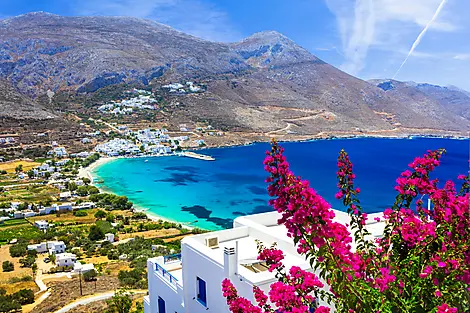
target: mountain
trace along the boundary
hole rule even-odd
[[[0,20],[0,77],[9,81],[23,93],[34,99],[50,91],[58,95],[65,92],[92,93],[106,86],[127,83],[150,84],[157,86],[171,82],[197,81],[207,86],[207,91],[198,95],[172,96],[181,106],[172,113],[168,122],[174,123],[205,120],[221,129],[260,134],[285,134],[314,135],[321,133],[382,132],[437,132],[441,130],[462,132],[470,129],[470,121],[455,111],[447,110],[439,103],[422,92],[423,97],[416,97],[412,94],[391,92],[349,75],[326,63],[278,32],[268,31],[257,33],[239,42],[229,44],[206,41],[183,33],[153,21],[126,17],[67,17],[40,12]]]
[[[370,80],[370,82],[383,90],[393,94],[398,97],[403,96],[407,96],[412,98],[418,103],[424,104],[429,108],[434,108],[440,114],[453,114],[464,118],[470,121],[470,93],[453,86],[439,86],[426,83],[406,82],[401,82],[394,80],[387,79],[385,80]]]
[[[0,79],[0,120],[6,118],[20,120],[30,119],[37,120],[45,120],[58,117],[57,116],[42,106],[34,102],[34,101],[18,92],[10,83],[10,82]]]

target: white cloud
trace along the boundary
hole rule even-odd
[[[345,56],[345,60],[341,68],[347,72],[356,75],[364,68],[366,58],[371,47],[394,51],[408,49],[410,42],[403,42],[408,35],[413,34],[414,38],[430,21],[441,1],[440,0],[325,0],[330,11],[335,14]],[[438,19],[430,26],[430,30],[439,31],[454,31],[458,28],[447,20],[447,13],[444,9]],[[421,56],[416,51],[412,56]]]
[[[202,0],[98,0],[84,0],[77,5],[76,14],[81,15],[130,16],[151,19],[170,26],[186,33],[208,40],[228,42],[239,40],[242,36],[232,25],[226,12],[220,10],[214,6],[207,3]]]
[[[459,60],[470,60],[470,54],[458,54],[454,56],[454,59]]]

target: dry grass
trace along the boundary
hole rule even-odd
[[[110,262],[110,261],[107,256],[93,256],[88,258],[85,254],[82,260],[87,263],[92,263],[96,265],[99,264]]]
[[[7,162],[3,163],[0,163],[0,170],[5,170],[9,173],[13,173],[15,172],[15,168],[21,164],[23,167],[23,171],[25,172],[31,169],[40,165],[40,163],[31,161],[22,160],[18,160],[16,161]]]
[[[109,271],[109,275],[112,276],[117,276],[120,271],[123,270],[129,270],[131,269],[128,262],[122,261],[115,261],[108,264],[105,265],[107,266],[103,266],[103,273]]]
[[[46,313],[53,312],[63,307],[67,304],[81,297],[80,294],[79,281],[79,277],[74,277],[72,280],[56,282],[47,285],[51,287],[51,295],[43,302],[33,309],[35,313]],[[95,287],[95,282],[82,282],[83,296],[91,295],[95,293],[100,293],[113,290],[119,288],[119,281],[117,277],[107,276],[99,276],[96,282],[96,290]]]
[[[118,235],[120,240],[137,237],[152,238],[156,238],[170,236],[176,235],[180,234],[180,230],[172,228],[174,229],[169,229],[153,230],[138,232],[132,233],[120,234]]]
[[[33,276],[33,274],[31,268],[21,268],[20,266],[19,259],[21,258],[12,258],[9,253],[9,246],[11,245],[2,245],[4,246],[0,246],[0,258],[1,262],[5,261],[9,261],[13,263],[14,265],[14,271],[9,272],[5,272],[1,271],[0,274],[0,283],[3,284],[8,284],[9,279],[16,277],[19,278],[19,277],[28,276]]]
[[[28,282],[21,282],[10,284],[12,283],[4,284],[0,284],[0,288],[2,288],[6,290],[7,294],[15,293],[16,292],[22,289],[30,289],[34,292],[40,291],[39,290],[39,289],[34,281],[30,281]]]

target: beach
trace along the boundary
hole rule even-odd
[[[78,177],[84,177],[89,178],[93,183],[93,176],[92,174],[93,170],[109,162],[113,161],[117,159],[117,157],[102,157],[97,160],[98,161],[93,162],[90,166],[83,168],[83,167],[78,170]]]
[[[78,177],[86,177],[90,179],[93,185],[99,189],[101,193],[111,193],[116,194],[109,190],[97,185],[94,181],[93,171],[103,165],[124,157],[102,157],[96,161],[89,166],[84,168],[79,169]],[[183,228],[190,229],[194,229],[194,226],[190,226],[184,223],[174,220],[160,216],[152,212],[149,212],[149,209],[142,207],[137,204],[134,204],[133,209],[137,212],[141,212],[146,214],[148,218],[154,221],[162,220],[173,223],[181,224]],[[145,156],[148,157],[159,157],[157,156]],[[121,196],[123,194],[117,194]]]

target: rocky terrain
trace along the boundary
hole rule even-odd
[[[165,117],[172,124],[205,120],[220,129],[267,135],[311,136],[323,133],[374,133],[387,132],[440,134],[444,131],[464,135],[470,128],[470,120],[463,92],[454,91],[454,96],[446,96],[425,85],[410,86],[393,81],[394,89],[383,88],[382,81],[370,83],[351,76],[324,62],[283,35],[273,31],[257,33],[239,42],[230,44],[210,42],[190,36],[153,21],[122,17],[65,17],[44,13],[31,13],[21,16],[0,20],[0,77],[7,80],[25,95],[33,99],[66,93],[90,94],[106,86],[125,83],[150,84],[157,87],[170,82],[196,81],[207,86],[207,92],[187,95],[169,95],[167,100],[180,103],[179,107]]]

